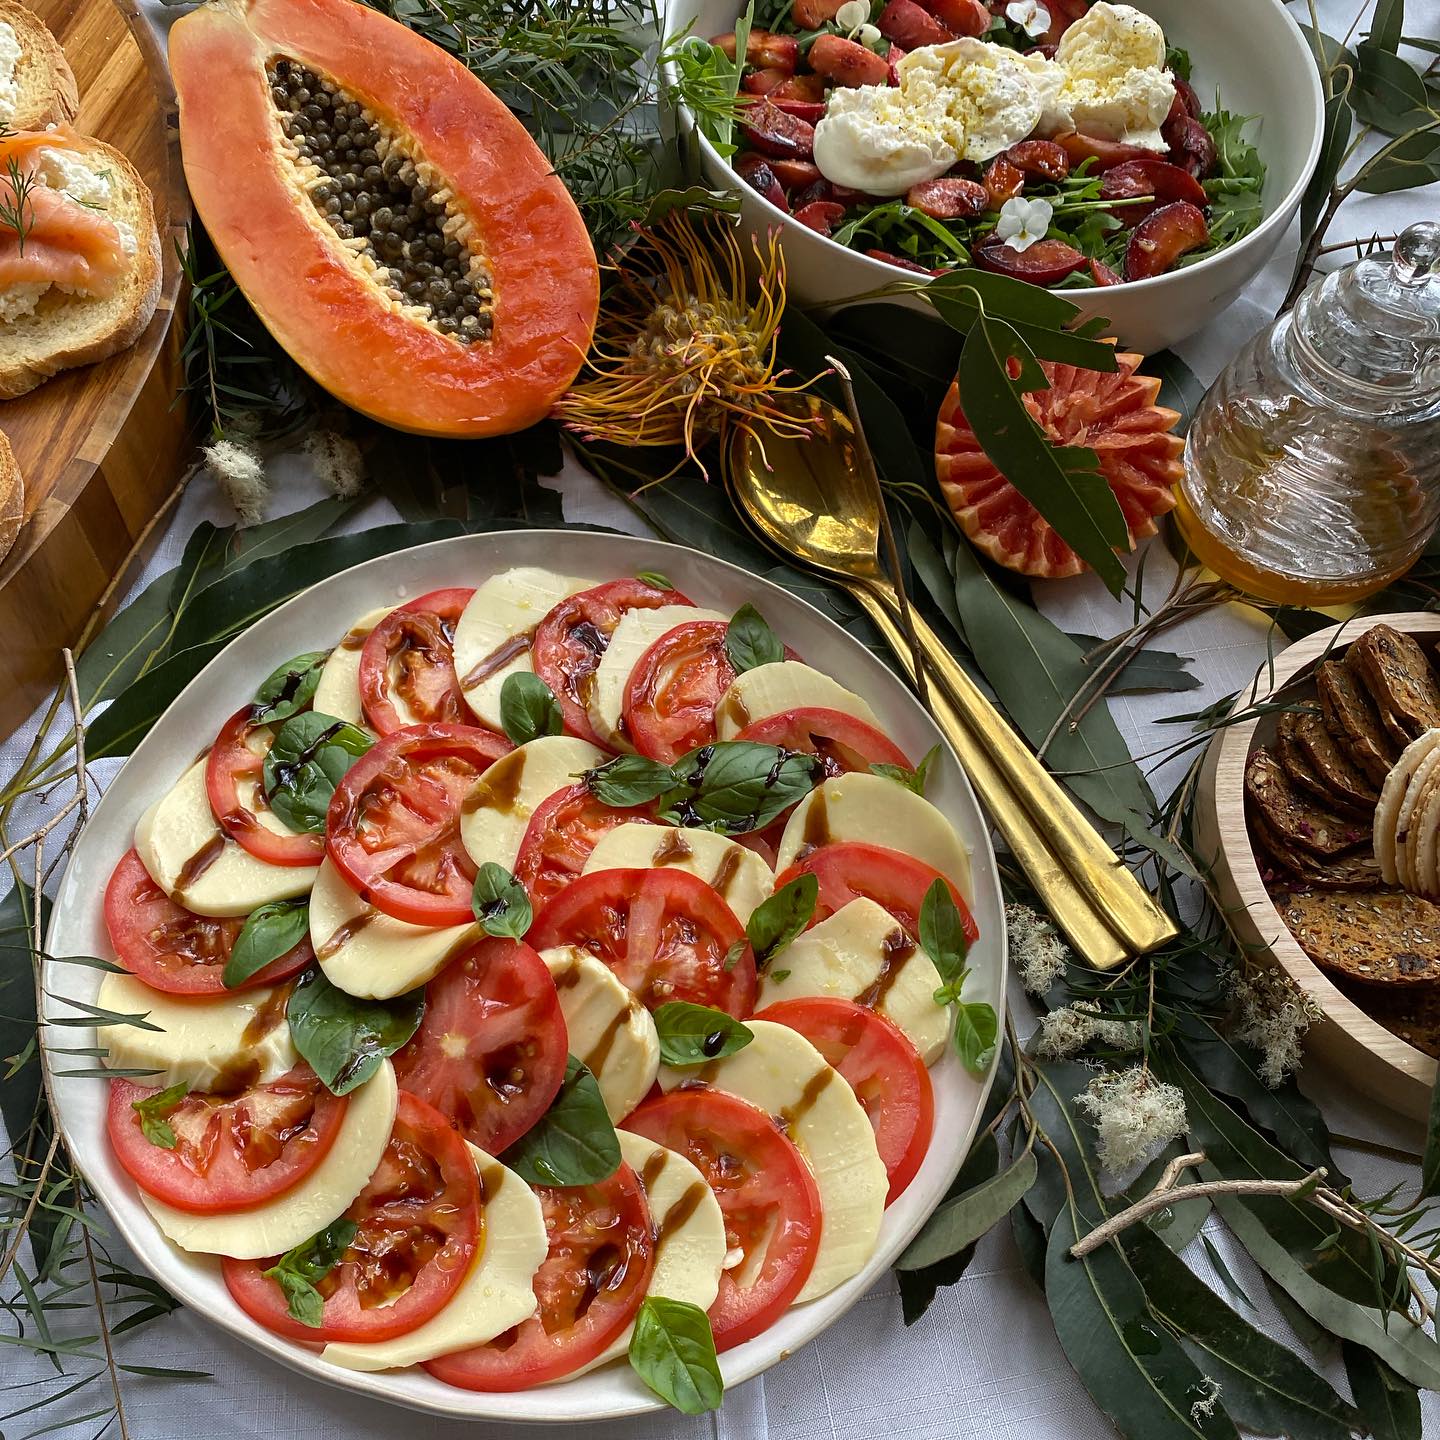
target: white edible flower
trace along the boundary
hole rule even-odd
[[[233,506],[241,525],[250,525],[262,520],[270,491],[262,460],[253,446],[244,441],[220,440],[202,449],[205,463],[221,491]]]
[[[1224,984],[1232,1007],[1233,1038],[1262,1052],[1258,1073],[1265,1084],[1274,1089],[1301,1064],[1301,1042],[1310,1025],[1322,1016],[1315,1000],[1279,969],[1253,967],[1231,972]]]
[[[1044,995],[1063,973],[1073,954],[1052,924],[1031,907],[1011,902],[1004,907],[1010,957],[1026,991],[1035,995]]]
[[[1052,204],[1042,199],[1028,199],[1018,196],[1006,201],[1002,208],[996,227],[996,231],[1008,248],[1022,253],[1045,236],[1054,213]]]
[[[1006,7],[1005,13],[1008,20],[1022,28],[1032,38],[1037,37],[1046,32],[1053,21],[1049,10],[1038,0],[1013,0]]]
[[[834,20],[839,28],[848,32],[852,32],[870,20],[870,6],[867,0],[846,0],[835,13]]]
[[[1082,1000],[1069,1007],[1060,1007],[1046,1015],[1041,1020],[1034,1049],[1039,1058],[1055,1060],[1068,1059],[1096,1040],[1116,1050],[1126,1051],[1138,1048],[1142,1036],[1137,1022],[1105,1017],[1095,1002]]]
[[[352,498],[361,492],[364,482],[364,467],[360,449],[354,440],[330,430],[314,430],[306,437],[303,448],[306,455],[311,461],[317,476],[329,492],[339,498]]]
[[[866,48],[878,51],[883,37],[881,32],[874,24],[864,23],[859,26],[850,37]]]
[[[1183,1094],[1177,1087],[1157,1081],[1147,1070],[1137,1066],[1121,1073],[1107,1072],[1096,1077],[1076,1099],[1075,1106],[1091,1120],[1098,1133],[1097,1155],[1103,1168],[1112,1173],[1125,1172],[1185,1131],[1187,1120]]]

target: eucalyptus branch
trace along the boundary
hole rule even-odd
[[[82,1237],[89,1276],[95,1303],[105,1359],[111,1382],[115,1414],[120,1440],[129,1440],[129,1435],[117,1364],[114,1356],[110,1330],[102,1288],[94,1257],[94,1248],[88,1227],[82,1229]],[[83,1205],[78,1176],[75,1183],[77,1205]]]

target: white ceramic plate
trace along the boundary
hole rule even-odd
[[[377,558],[322,582],[254,625],[194,678],[110,784],[74,851],[56,900],[49,936],[50,955],[110,955],[100,903],[109,874],[131,843],[137,817],[213,739],[224,718],[249,701],[258,682],[289,657],[333,644],[356,615],[446,586],[471,585],[514,565],[539,565],[601,581],[646,570],[662,572],[697,603],[730,612],[748,601],[758,605],[777,632],[811,663],[864,694],[900,748],[917,759],[943,738],[925,712],[889,669],[830,619],[779,587],[701,553],[660,542],[573,531],[522,531],[454,538]],[[324,1364],[317,1349],[272,1335],[247,1318],[229,1297],[217,1262],[186,1254],[168,1244],[142,1207],[133,1183],[113,1159],[104,1131],[106,1084],[96,1079],[58,1078],[50,1082],[54,1109],[71,1153],[142,1263],[171,1293],[229,1332],[303,1375],[415,1409],[464,1418],[569,1423],[625,1416],[664,1408],[623,1363],[523,1393],[487,1395],[449,1387],[419,1370],[362,1374]],[[980,1080],[966,1072],[952,1051],[932,1071],[936,1099],[934,1140],[917,1177],[885,1216],[877,1252],[862,1273],[816,1302],[789,1310],[770,1330],[720,1357],[727,1386],[749,1379],[808,1342],[859,1299],[903,1249],[944,1193],[968,1152],[994,1071]],[[945,762],[932,769],[928,794],[955,825],[973,853],[975,914],[982,937],[972,953],[966,998],[988,1002],[1003,1014],[1005,946],[1001,893],[987,827],[960,766],[946,747]],[[95,969],[50,962],[44,975],[47,994],[93,1002],[101,976]],[[88,1044],[84,1029],[53,1030],[59,1046]],[[53,997],[46,1002],[46,1017],[76,1013]]]

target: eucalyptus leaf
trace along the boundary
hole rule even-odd
[[[717,1009],[687,1002],[671,1002],[658,1007],[653,1014],[663,1064],[679,1067],[700,1065],[738,1052],[753,1041],[753,1033],[744,1023]]]
[[[1354,72],[1347,66],[1331,73],[1327,78],[1327,96],[1324,108],[1320,157],[1302,196],[1300,211],[1300,244],[1295,273],[1298,277],[1306,261],[1308,243],[1314,233],[1327,203],[1348,149],[1354,119],[1349,98]],[[1319,37],[1321,45],[1329,37]]]
[[[301,974],[287,1004],[287,1018],[296,1051],[307,1061],[327,1088],[337,1095],[348,1094],[370,1079],[380,1067],[382,1060],[398,1051],[416,1032],[425,1011],[425,990],[422,986],[387,1001],[355,998],[332,984],[317,967]]]
[[[1356,178],[1356,188],[1366,194],[1391,193],[1427,185],[1440,179],[1440,130],[1430,129],[1409,134],[1392,141],[1364,163]]]
[[[519,671],[508,676],[502,684],[500,699],[501,724],[506,736],[517,746],[542,737],[558,735],[563,731],[564,719],[558,700],[544,680],[531,671]]]
[[[699,1415],[718,1408],[725,1392],[708,1315],[694,1304],[652,1295],[643,1300],[635,1319],[629,1347],[629,1361],[636,1374],[653,1391],[674,1408],[686,1414]]]
[[[706,745],[679,760],[672,768],[675,784],[661,795],[660,819],[673,824],[717,831],[732,836],[763,829],[812,791],[824,775],[816,757],[754,742],[732,740]]]
[[[1357,114],[1363,122],[1388,135],[1401,136],[1434,119],[1422,77],[1407,61],[1373,40],[1360,42],[1356,52],[1359,66],[1354,89],[1354,103]]]
[[[572,1055],[568,1060],[564,1082],[546,1114],[499,1158],[529,1184],[560,1186],[593,1184],[612,1175],[622,1160],[619,1143],[595,1077],[583,1063]]]
[[[285,1295],[289,1314],[300,1323],[317,1329],[322,1325],[324,1300],[316,1286],[339,1263],[358,1232],[358,1225],[342,1216],[308,1239],[284,1254],[276,1264],[261,1272],[265,1277],[275,1280]]]
[[[472,892],[473,913],[486,933],[493,936],[522,939],[533,922],[532,905],[527,893],[511,873],[498,863],[486,862],[479,867]]]
[[[784,660],[784,647],[757,608],[747,603],[738,609],[726,627],[725,650],[731,665],[737,674],[768,664],[777,663]]]
[[[88,759],[128,755],[191,680],[225,647],[226,640],[215,639],[173,654],[148,669],[86,727],[86,753]]]
[[[757,969],[763,971],[777,955],[811,924],[818,899],[819,880],[813,873],[805,872],[785,884],[757,906],[746,923],[746,934],[754,953]]]
[[[977,1241],[994,1227],[1024,1196],[1035,1182],[1038,1167],[1033,1153],[1027,1149],[1008,1168],[965,1193],[943,1202],[931,1215],[920,1232],[894,1263],[897,1270],[918,1270],[948,1259]]]
[[[37,1029],[35,972],[32,947],[35,897],[31,887],[17,877],[11,889],[0,900],[0,1057],[6,1059],[23,1054],[34,1045]],[[32,1058],[22,1065],[10,1065],[0,1088],[0,1118],[10,1142],[18,1147],[17,1159],[29,1154],[37,1164],[49,1140],[48,1123],[35,1124],[41,1099],[41,1065]],[[40,894],[42,935],[49,924],[49,900]]]
[[[1427,1132],[1422,1163],[1420,1198],[1434,1197],[1440,1190],[1440,1073],[1432,1086],[1428,1117]]]
[[[264,760],[262,773],[264,794],[273,813],[292,831],[324,834],[329,803],[337,784],[357,758],[370,749],[373,742],[363,730],[340,719],[312,710],[293,716],[280,727]]]
[[[1423,1440],[1423,1424],[1419,1394],[1416,1386],[1400,1377],[1387,1365],[1362,1346],[1346,1340],[1341,1347],[1346,1372],[1359,1414],[1374,1440]]]
[[[1181,358],[1171,350],[1164,350],[1146,356],[1145,367],[1147,372],[1158,377],[1162,381],[1157,403],[1178,411],[1181,417],[1175,428],[1180,435],[1187,432],[1196,410],[1208,388]]]
[[[317,688],[329,651],[300,654],[276,669],[260,686],[251,704],[249,718],[250,724],[275,724],[288,719],[309,705]]]
[[[132,1102],[132,1109],[138,1118],[142,1134],[149,1143],[163,1149],[172,1150],[176,1148],[177,1138],[167,1118],[173,1112],[189,1093],[189,1086],[183,1081],[140,1100]]]
[[[1091,670],[1103,667],[1108,678],[1105,688],[1108,695],[1120,695],[1155,692],[1177,692],[1201,688],[1203,681],[1187,668],[1193,658],[1170,652],[1145,648],[1133,651],[1118,672],[1114,668],[1113,656],[1104,650],[1094,659],[1085,658],[1103,644],[1100,637],[1071,633],[1070,637],[1082,651],[1082,662]]]
[[[1395,53],[1401,43],[1404,27],[1404,0],[1376,0],[1368,40],[1376,46],[1390,53]]]
[[[233,945],[222,974],[222,983],[230,989],[242,985],[263,968],[287,953],[309,935],[309,901],[303,898],[266,903],[250,913]]]

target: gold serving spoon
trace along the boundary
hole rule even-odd
[[[825,432],[807,440],[788,440],[768,432],[761,441],[745,431],[735,432],[727,455],[726,482],[739,509],[762,539],[783,555],[823,574],[849,592],[870,617],[913,679],[912,649],[901,624],[908,617],[926,668],[935,683],[929,695],[933,716],[955,750],[983,804],[1040,897],[1080,953],[1096,968],[1110,968],[1128,956],[1146,953],[1174,937],[1177,928],[964,671],[924,619],[912,609],[906,617],[899,596],[880,562],[880,497],[862,438],[835,408],[821,404]]]

